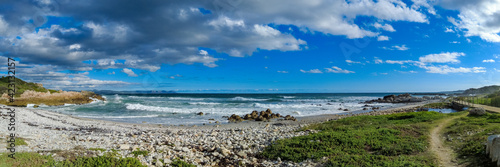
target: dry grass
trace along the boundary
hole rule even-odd
[[[38,105],[43,104],[53,106],[53,105],[76,104],[84,104],[92,102],[92,98],[95,99],[104,100],[101,96],[92,92],[84,91],[79,92],[69,91],[61,91],[54,93],[48,92],[50,91],[44,92],[37,92],[32,90],[28,90],[22,93],[19,98],[15,98],[14,102],[9,102],[9,96],[4,93],[0,98],[0,103],[2,104],[14,106],[27,106],[27,104],[34,104]]]

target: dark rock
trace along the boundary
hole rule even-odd
[[[350,111],[348,109],[344,109],[343,111]]]
[[[247,114],[246,114],[243,119],[248,120],[255,119],[251,116],[253,115]]]
[[[244,120],[238,115],[234,114],[232,115],[230,115],[232,116],[228,118],[229,122],[240,122]]]
[[[287,117],[286,115],[284,119],[287,120],[291,120],[296,121],[296,118],[292,117],[294,116],[287,115]]]
[[[267,119],[262,116],[258,116],[255,120],[256,121],[266,121]]]
[[[363,110],[368,110],[368,108],[363,108]]]
[[[195,115],[200,115],[201,116],[205,114],[202,112],[200,112]]]
[[[344,110],[342,108],[338,108],[338,110]]]

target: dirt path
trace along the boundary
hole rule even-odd
[[[461,116],[454,116],[456,117],[445,118],[447,119],[441,121],[438,126],[432,129],[430,135],[430,149],[437,157],[439,162],[439,166],[448,167],[455,167],[459,166],[454,159],[455,159],[453,155],[453,150],[450,148],[444,145],[442,132],[445,127],[453,120],[458,118]]]

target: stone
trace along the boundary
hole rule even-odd
[[[130,145],[126,144],[123,144],[119,146],[119,149],[122,150],[129,150],[130,149]]]
[[[486,114],[486,110],[485,112],[484,108],[473,108],[469,109],[469,115],[474,116],[479,116],[484,115]]]
[[[200,112],[195,115],[200,115],[201,116],[205,114],[202,112]]]
[[[243,151],[241,151],[237,153],[237,155],[243,158],[246,158],[247,156],[247,154]]]
[[[231,152],[229,152],[231,151],[225,148],[221,148],[221,151],[220,151],[222,155],[226,156],[230,155]]]
[[[228,118],[229,122],[240,122],[244,120],[244,119],[239,116],[240,115],[232,114],[234,115],[230,115],[232,116]]]

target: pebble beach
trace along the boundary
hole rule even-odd
[[[310,160],[299,163],[259,158],[258,153],[276,140],[315,133],[315,131],[296,131],[299,129],[310,124],[359,115],[383,115],[401,112],[412,112],[419,106],[433,101],[420,103],[414,103],[401,107],[377,111],[303,117],[299,117],[296,121],[274,120],[267,122],[244,121],[239,123],[180,126],[168,126],[156,124],[142,124],[122,123],[76,117],[46,110],[15,107],[16,114],[15,134],[26,141],[27,145],[16,146],[16,152],[37,152],[44,155],[52,155],[55,160],[64,160],[64,156],[56,154],[53,150],[72,152],[80,156],[94,156],[103,155],[109,152],[115,152],[122,157],[135,157],[131,152],[135,150],[145,150],[149,152],[146,156],[140,155],[136,157],[144,164],[150,166],[166,166],[175,159],[180,159],[198,166],[316,166],[322,163]],[[2,110],[0,124],[4,128],[0,128],[1,148],[7,148],[5,140],[10,132],[6,128],[11,121],[6,109]],[[1,149],[0,152],[7,152],[7,149]]]

